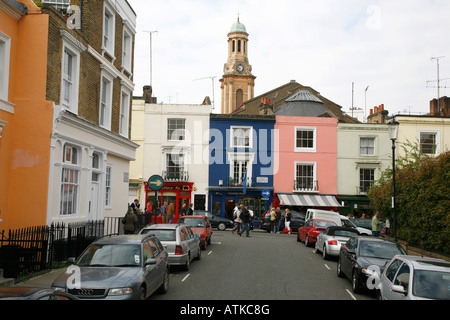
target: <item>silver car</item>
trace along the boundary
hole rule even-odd
[[[200,260],[201,256],[200,239],[192,231],[189,226],[174,224],[155,224],[144,227],[140,232],[140,234],[154,234],[160,241],[169,254],[169,262],[170,266],[183,266],[185,270],[189,270],[190,266],[190,262],[194,259]]]
[[[388,266],[382,273],[377,291],[377,297],[381,300],[420,300],[424,299],[443,300],[450,300],[450,262],[439,259],[407,255],[398,255],[393,257]]]
[[[326,230],[319,234],[316,241],[315,246],[314,252],[318,253],[322,251],[323,259],[328,259],[332,256],[338,256],[340,250],[341,244],[347,242],[350,237],[359,235],[358,230],[352,227],[336,226],[329,226]]]

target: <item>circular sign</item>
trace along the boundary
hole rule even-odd
[[[152,175],[148,180],[148,184],[149,188],[155,191],[156,191],[160,190],[163,186],[164,185],[164,181],[162,177],[158,175]]]
[[[262,196],[265,198],[269,198],[270,196],[270,191],[266,189],[262,191]]]

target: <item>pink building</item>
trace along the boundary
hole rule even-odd
[[[274,205],[295,206],[302,206],[304,210],[308,208],[321,208],[330,209],[340,206],[336,200],[337,190],[337,119],[329,117],[276,116],[275,130],[278,134],[275,157],[274,182],[274,190],[279,200],[274,200]]]

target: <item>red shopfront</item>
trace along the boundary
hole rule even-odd
[[[188,208],[191,201],[191,196],[193,189],[193,182],[165,182],[163,188],[158,191],[156,196],[156,192],[148,187],[148,182],[144,182],[145,190],[146,194],[146,198],[145,209],[149,201],[155,208],[156,199],[160,205],[166,201],[168,205],[173,201],[175,208],[175,213],[174,222],[176,222],[179,214],[184,203],[186,203]],[[161,217],[158,217],[158,223],[160,223]]]

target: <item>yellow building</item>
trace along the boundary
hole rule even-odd
[[[252,66],[249,64],[248,55],[249,48],[248,43],[248,35],[245,25],[239,22],[239,18],[233,25],[228,35],[228,59],[224,66],[224,74],[221,80],[221,114],[230,114],[243,103],[243,102],[253,98],[254,92],[255,77],[252,73]]]

